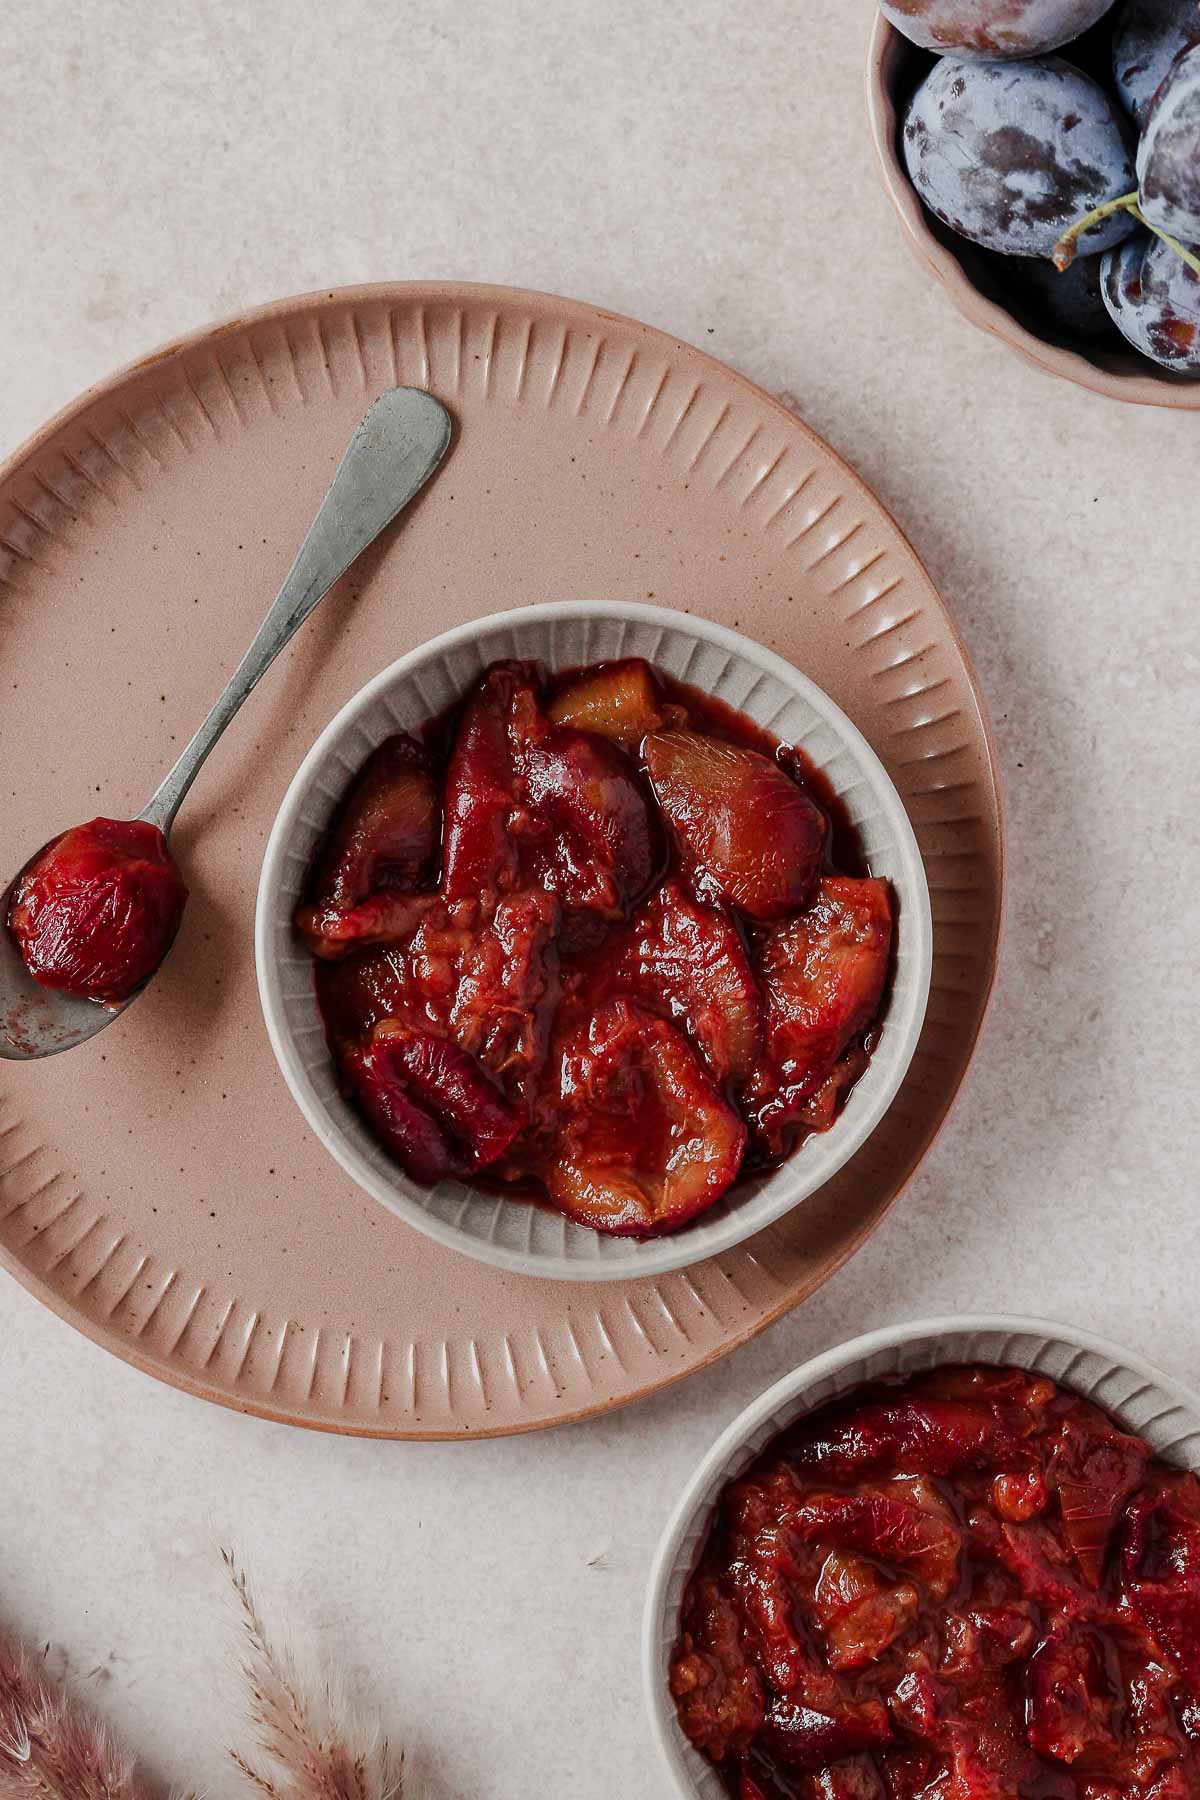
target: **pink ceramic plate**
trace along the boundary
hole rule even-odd
[[[973,677],[942,604],[897,527],[842,462],[779,404],[710,358],[654,330],[574,302],[496,288],[436,284],[358,288],[286,301],[184,340],[87,393],[0,470],[0,587],[4,588],[5,774],[3,833],[11,864],[55,829],[98,812],[130,815],[203,712],[279,584],[353,427],[377,390],[397,382],[429,386],[455,414],[457,439],[443,472],[300,635],[216,749],[173,836],[194,892],[178,945],[152,989],[108,1032],[60,1060],[5,1067],[0,1084],[0,1257],[25,1285],[83,1331],[146,1370],[210,1399],[298,1424],[390,1436],[482,1435],[544,1426],[620,1404],[669,1383],[743,1342],[825,1280],[876,1225],[935,1136],[969,1061],[992,981],[1001,904],[1002,840],[992,755]],[[933,986],[923,1036],[898,1098],[872,1137],[828,1186],[754,1240],[688,1270],[600,1287],[515,1277],[460,1257],[416,1233],[359,1193],[308,1133],[275,1067],[258,1008],[251,946],[255,892],[265,838],[292,773],[320,729],[366,678],[436,631],[491,610],[600,593],[698,610],[793,658],[862,728],[905,800],[927,865],[935,925]]]

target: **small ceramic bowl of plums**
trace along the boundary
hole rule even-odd
[[[356,694],[320,737],[290,785],[265,852],[255,949],[265,1019],[282,1072],[303,1113],[340,1166],[368,1193],[438,1242],[510,1271],[561,1279],[609,1280],[664,1273],[729,1248],[799,1205],[853,1158],[896,1097],[922,1028],[932,960],[931,910],[922,859],[901,799],[871,748],[836,705],[796,668],[748,638],[695,616],[624,602],[541,604],[467,623],[402,658]]]
[[[1200,0],[1008,0],[992,7],[975,0],[885,0],[873,30],[868,61],[868,112],[883,178],[912,250],[941,282],[962,314],[1038,366],[1107,396],[1142,404],[1200,410]]]
[[[651,1726],[680,1800],[1186,1800],[1200,1792],[1200,1399],[1154,1366],[1091,1334],[1025,1317],[954,1317],[888,1327],[835,1348],[786,1376],[732,1422],[687,1483],[654,1558],[644,1617],[643,1666]]]

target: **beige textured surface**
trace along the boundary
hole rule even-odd
[[[350,1675],[432,1754],[444,1798],[659,1791],[637,1699],[636,1621],[648,1553],[683,1472],[744,1400],[811,1350],[889,1319],[958,1307],[1039,1310],[1109,1333],[1193,1380],[1200,1353],[1191,1143],[1197,1129],[1193,1006],[1195,823],[1184,753],[1195,737],[1198,651],[1187,523],[1194,515],[1195,425],[1188,417],[1120,409],[1027,370],[958,319],[904,253],[872,170],[859,99],[867,5],[808,0],[783,22],[703,0],[682,19],[629,4],[398,9],[302,4],[34,7],[10,8],[0,152],[6,170],[3,448],[111,366],[206,318],[324,282],[432,274],[485,277],[582,294],[706,345],[772,389],[786,389],[894,508],[957,613],[991,698],[1010,801],[1010,929],[1000,995],[973,1079],[931,1162],[874,1242],[807,1306],[743,1353],[648,1406],[557,1435],[463,1448],[317,1439],[200,1406],[104,1356],[7,1282],[1,1290],[5,1437],[0,1611],[97,1676],[96,1696],[160,1769],[227,1791],[216,1749],[232,1718],[213,1681],[225,1646],[213,1542],[229,1534],[296,1621],[343,1648]]]

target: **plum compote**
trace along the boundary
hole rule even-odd
[[[1044,1378],[1010,1368],[946,1366],[911,1378],[864,1387],[802,1419],[770,1444],[747,1472],[724,1488],[683,1600],[669,1679],[682,1728],[738,1800],[1186,1800],[1200,1794],[1200,1479],[1161,1461],[1096,1407]]]
[[[547,677],[533,664],[493,663],[456,708],[417,737],[399,733],[380,744],[351,786],[317,852],[296,926],[315,959],[318,1001],[344,1091],[392,1157],[417,1181],[468,1180],[535,1198],[600,1231],[645,1238],[677,1229],[715,1203],[743,1171],[782,1158],[807,1134],[829,1128],[866,1063],[887,979],[894,921],[889,886],[863,873],[852,834],[799,752],[777,744],[748,719],[634,659]]]
[[[97,818],[58,835],[25,867],[15,884],[6,922],[30,973],[40,985],[111,1005],[124,1001],[155,972],[177,933],[188,892],[160,829],[150,823]]]

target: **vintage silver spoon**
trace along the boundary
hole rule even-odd
[[[451,438],[451,421],[443,405],[419,388],[395,388],[380,395],[357,428],[325,499],[262,626],[212,710],[138,818],[168,834],[180,806],[205,759],[258,681],[316,606],[362,552],[418,492],[437,467]],[[107,1005],[41,986],[32,978],[6,925],[12,889],[32,854],[0,898],[0,1058],[27,1060],[58,1054],[87,1040],[110,1024],[146,984],[119,1004]]]

